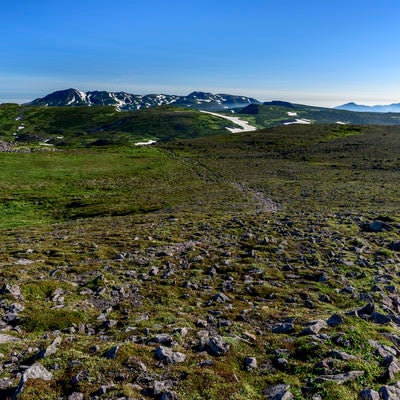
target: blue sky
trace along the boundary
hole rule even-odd
[[[385,104],[400,101],[400,49],[398,43],[400,36],[400,2],[396,0],[241,0],[124,0],[120,1],[98,0],[1,0],[0,11],[0,102],[12,101],[24,102],[56,90],[72,87],[82,90],[123,90],[137,94],[152,93],[186,94],[194,90],[248,95],[263,100],[279,99],[308,104],[332,106],[351,101],[367,104]]]

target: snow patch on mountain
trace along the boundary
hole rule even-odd
[[[241,120],[239,117],[234,117],[226,116],[221,114],[200,110],[203,114],[204,113],[212,115],[226,119],[240,126],[240,128],[235,128],[225,127],[232,133],[239,133],[253,131],[257,130],[257,128],[249,124],[249,123],[250,122]]]

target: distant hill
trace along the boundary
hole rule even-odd
[[[281,125],[302,124],[352,124],[389,125],[396,125],[400,124],[400,113],[359,112],[343,110],[335,108],[328,108],[304,105],[278,101],[274,101],[261,104],[251,104],[241,110],[239,114],[243,115],[248,115],[250,122],[260,127],[269,127]]]
[[[400,103],[394,103],[387,105],[376,105],[372,106],[364,105],[360,105],[353,102],[351,102],[336,107],[334,108],[341,110],[345,110],[357,112],[375,112],[384,113],[393,112],[397,113],[400,112]]]
[[[236,124],[220,117],[181,107],[163,106],[134,111],[118,112],[114,106],[94,107],[60,107],[20,106],[16,104],[1,104],[0,109],[0,141],[36,144],[51,146],[84,146],[116,144],[120,145],[133,144],[146,140],[165,141],[175,138],[191,138],[221,134],[229,134],[228,128],[239,128]]]
[[[124,92],[91,91],[86,92],[71,88],[54,92],[42,98],[36,99],[26,105],[51,107],[58,106],[114,106],[123,111],[145,109],[165,105],[173,105],[211,111],[229,111],[235,109],[242,108],[250,104],[260,104],[258,100],[249,97],[226,94],[214,94],[206,92],[197,91],[193,92],[186,96],[159,94],[137,95]]]

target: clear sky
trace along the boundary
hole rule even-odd
[[[197,90],[253,96],[260,100],[284,100],[307,104],[333,106],[350,101],[367,104],[386,104],[400,101],[400,0],[120,0],[0,0],[0,102],[12,101],[25,102],[57,90],[73,87],[84,91],[91,90],[125,91],[137,94],[153,93],[184,94]]]

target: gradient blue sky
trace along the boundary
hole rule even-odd
[[[117,1],[95,0],[0,0],[0,103],[8,101],[24,102],[56,90],[72,87],[82,90],[124,90],[136,94],[153,93],[186,94],[193,90],[249,95],[262,100],[280,99],[307,104],[333,106],[349,101],[367,104],[385,104],[400,101],[400,1],[396,0],[188,0],[127,0]]]

